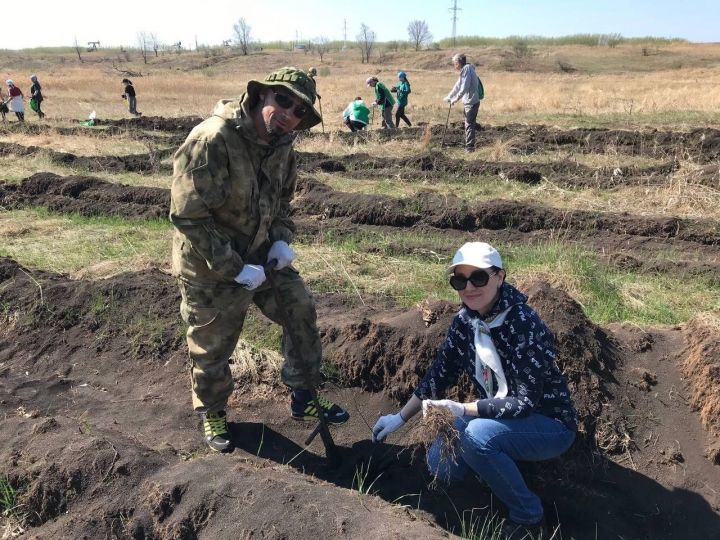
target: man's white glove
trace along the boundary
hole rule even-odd
[[[248,290],[253,290],[260,286],[264,282],[266,278],[264,270],[262,266],[249,264],[244,264],[242,271],[233,279]]]
[[[377,421],[372,430],[373,436],[373,442],[382,442],[387,436],[400,428],[406,423],[399,412],[398,413],[381,416]]]
[[[452,103],[452,100],[450,96],[447,96],[442,100],[448,103]]]
[[[464,405],[458,402],[451,400],[443,399],[441,400],[423,400],[422,404],[423,414],[424,417],[427,413],[428,409],[431,407],[444,407],[448,409],[455,416],[460,417],[465,415],[465,409]]]
[[[297,256],[296,253],[285,241],[280,240],[273,243],[268,253],[267,260],[268,264],[271,260],[275,259],[277,262],[274,268],[275,270],[279,270],[288,266],[294,261]]]

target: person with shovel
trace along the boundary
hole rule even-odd
[[[205,441],[212,450],[224,452],[234,448],[227,422],[226,407],[234,386],[229,361],[240,335],[248,308],[253,302],[266,317],[283,326],[281,379],[291,389],[290,414],[296,420],[320,420],[323,426],[347,422],[349,414],[339,406],[314,393],[320,382],[321,346],[314,301],[298,271],[291,266],[297,255],[291,245],[295,229],[290,213],[297,180],[296,156],[292,146],[294,131],[310,128],[320,122],[320,115],[314,107],[316,99],[315,84],[305,72],[293,67],[284,67],[267,75],[263,80],[250,80],[241,98],[218,101],[211,117],[195,127],[175,155],[171,197],[170,219],[175,227],[173,246],[173,272],[178,278],[182,300],[179,312],[188,326],[187,340],[191,365],[192,405],[201,416]]]
[[[539,497],[528,488],[515,462],[552,459],[564,453],[574,441],[577,429],[577,414],[565,379],[556,364],[554,338],[537,313],[526,303],[527,297],[505,281],[506,273],[499,252],[485,242],[468,242],[455,253],[449,269],[449,285],[458,292],[463,307],[454,319],[435,360],[410,399],[397,413],[380,416],[372,431],[374,441],[382,441],[420,411],[425,415],[434,407],[447,409],[454,417],[454,429],[459,433],[454,448],[446,448],[441,437],[428,449],[427,461],[430,472],[440,480],[448,483],[464,478],[470,470],[486,482],[496,497],[508,507],[510,517],[503,523],[505,538],[519,539],[530,533],[534,539],[542,529],[544,512]],[[463,372],[471,379],[477,399],[463,403],[440,398]]]
[[[451,91],[443,100],[449,102],[449,108],[462,98],[464,110],[465,142],[465,148],[466,152],[473,152],[475,149],[476,135],[476,121],[479,109],[480,101],[479,89],[480,87],[480,82],[473,64],[468,63],[465,54],[458,53],[453,56],[452,60],[455,70],[460,71],[460,76]]]
[[[371,76],[366,81],[367,86],[374,88],[375,94],[375,98],[374,106],[379,106],[381,109],[383,120],[383,127],[387,129],[394,129],[395,127],[392,117],[392,112],[395,101],[390,91],[383,83],[379,81],[377,77]]]

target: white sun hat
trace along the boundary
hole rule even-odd
[[[492,267],[503,268],[502,260],[499,253],[494,247],[487,243],[483,242],[469,242],[461,246],[455,254],[453,258],[452,263],[447,270],[450,274],[457,265],[467,265],[482,269],[486,269]]]

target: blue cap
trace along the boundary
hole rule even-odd
[[[406,78],[406,73],[403,71],[399,71],[397,75],[398,78],[401,79]]]

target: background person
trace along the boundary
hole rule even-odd
[[[404,71],[400,71],[398,74],[398,82],[397,86],[393,87],[396,93],[398,106],[395,115],[395,122],[397,127],[400,127],[400,118],[409,126],[413,125],[405,114],[405,108],[408,103],[408,96],[411,91],[410,84]]]
[[[381,107],[384,128],[391,129],[395,128],[392,117],[392,111],[395,101],[387,87],[374,76],[368,78],[366,81],[367,86],[374,88],[375,94],[375,100],[374,105]]]
[[[128,108],[129,113],[135,116],[140,116],[143,114],[137,111],[137,98],[133,83],[129,79],[125,78],[121,81],[124,86],[123,91],[122,98],[127,100]]]
[[[369,109],[360,96],[351,101],[343,112],[343,117],[345,125],[353,132],[365,129],[369,121],[370,110]]]
[[[311,390],[320,383],[321,345],[316,320],[315,302],[298,272],[290,266],[297,254],[291,247],[295,228],[289,212],[297,181],[296,155],[292,147],[292,132],[310,128],[320,122],[320,115],[315,109],[315,84],[304,72],[293,67],[286,67],[269,74],[263,81],[248,81],[246,92],[239,99],[219,101],[211,116],[193,129],[174,157],[170,218],[175,228],[173,244],[173,272],[178,278],[182,299],[180,312],[188,327],[186,335],[191,363],[192,405],[202,418],[205,441],[213,451],[230,451],[233,445],[226,418],[226,405],[234,387],[228,361],[240,336],[248,308],[252,302],[270,319],[283,326],[281,379],[291,390],[291,418],[298,420],[317,420],[319,414],[311,398]],[[348,413],[328,400],[318,398],[328,423],[339,424],[348,420]],[[290,321],[282,321],[275,295],[266,279],[264,265],[276,259],[274,282]],[[285,324],[292,325],[289,336]]]
[[[7,104],[10,98],[5,95],[0,85],[0,115],[4,124],[6,121],[6,115],[9,111]]]
[[[464,110],[465,140],[465,150],[472,153],[475,149],[476,133],[475,126],[479,108],[480,101],[479,92],[479,80],[474,65],[468,63],[465,54],[458,53],[451,58],[455,69],[461,73],[451,92],[443,99],[453,105],[462,98]]]
[[[41,105],[44,98],[42,94],[42,88],[36,75],[34,73],[30,78],[32,84],[30,90],[30,98],[34,101],[36,108],[32,107],[35,111],[40,119],[45,118],[45,113],[41,109]]]
[[[14,83],[10,78],[6,82],[8,89],[8,96],[9,94],[8,108],[10,112],[14,112],[19,122],[24,122],[24,96],[22,92]]]
[[[555,362],[554,337],[536,312],[526,304],[527,297],[505,281],[505,272],[499,253],[487,243],[471,242],[463,245],[456,253],[450,267],[450,284],[459,294],[463,307],[453,321],[436,359],[419,384],[413,395],[399,412],[380,417],[373,429],[373,439],[380,442],[422,409],[424,414],[431,407],[446,407],[456,418],[454,425],[459,434],[454,461],[446,456],[451,455],[438,439],[428,450],[427,460],[430,471],[444,482],[462,479],[470,469],[488,484],[494,494],[509,508],[509,518],[503,525],[506,537],[523,538],[529,531],[535,539],[542,528],[543,510],[539,497],[529,490],[515,462],[545,460],[557,457],[571,446],[577,432],[577,415],[565,380]],[[470,376],[478,399],[464,404],[440,398],[463,372]]]

